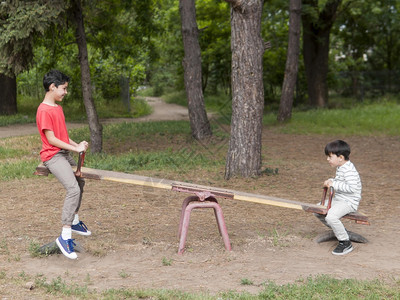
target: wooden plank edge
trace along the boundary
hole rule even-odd
[[[281,201],[279,200],[274,198],[260,197],[249,195],[239,194],[235,194],[233,199],[236,200],[251,202],[269,205],[281,207],[294,209],[303,210],[303,208],[301,204],[296,202],[292,202],[287,200],[283,200]]]
[[[131,184],[156,188],[172,190],[172,187],[170,183],[165,183],[153,181],[145,180],[140,180],[124,178],[120,178],[103,176],[102,175],[101,179],[104,180],[116,182]]]

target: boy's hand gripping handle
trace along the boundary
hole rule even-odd
[[[79,153],[79,157],[78,162],[77,169],[75,173],[75,176],[78,177],[82,177],[82,174],[81,169],[84,163],[85,156],[85,152],[83,151]]]

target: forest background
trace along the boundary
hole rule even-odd
[[[184,68],[182,62],[184,55],[179,7],[179,1],[114,1],[2,1],[0,5],[2,66],[4,73],[0,74],[0,87],[1,125],[34,121],[36,108],[43,96],[42,77],[49,69],[58,68],[72,77],[69,94],[62,106],[68,111],[67,120],[85,121],[89,118],[84,103],[84,84],[89,83],[82,77],[80,60],[82,56],[76,42],[77,38],[75,21],[80,18],[70,12],[79,3],[84,22],[90,71],[90,87],[99,117],[133,117],[144,114],[146,109],[138,95],[160,96],[187,105],[184,80]],[[315,133],[328,123],[324,133],[346,135],[384,134],[396,137],[389,140],[393,148],[384,143],[377,142],[383,149],[397,149],[398,125],[385,130],[387,123],[398,124],[398,79],[400,46],[397,37],[400,31],[397,1],[374,1],[370,0],[350,1],[327,0],[309,1],[304,0],[301,12],[302,18],[308,16],[315,21],[315,36],[323,26],[331,26],[328,62],[329,68],[326,80],[329,90],[327,101],[322,106],[311,101],[308,93],[304,57],[303,39],[304,27],[300,36],[299,65],[293,99],[293,111],[303,113],[308,122],[304,128],[296,127],[294,133]],[[205,0],[196,2],[196,19],[198,25],[202,64],[202,89],[207,110],[218,112],[225,127],[230,123],[232,106],[231,8],[227,1]],[[160,123],[142,126],[129,124],[105,128],[104,133],[108,147],[125,145],[124,150],[139,142],[145,145],[143,153],[121,156],[118,161],[110,156],[89,156],[86,161],[89,166],[101,169],[115,168],[119,161],[118,170],[127,172],[150,171],[153,163],[155,171],[149,175],[161,174],[167,178],[182,178],[180,173],[195,165],[202,167],[202,160],[184,155],[171,155],[171,151],[158,155],[147,153],[150,147],[155,147],[170,139],[178,148],[176,154],[192,147],[180,134],[189,135],[187,122],[167,125]],[[263,77],[264,119],[271,123],[276,121],[280,104],[287,58],[289,27],[289,1],[265,1],[262,7],[261,36],[268,46],[263,55]],[[25,159],[28,138],[24,138],[21,149],[15,150],[8,141],[4,140],[2,158],[5,163],[0,172],[5,180],[29,177],[38,162],[37,153],[30,151],[31,160]],[[225,155],[216,161],[214,155],[203,172],[193,171],[204,175],[204,184],[209,184],[211,168],[222,166]],[[10,106],[4,94],[14,79],[16,89],[15,106]],[[318,23],[333,3],[338,5],[330,24]],[[279,140],[293,150],[302,149],[304,138],[294,146],[292,136],[284,140],[280,135],[275,142]],[[381,211],[374,211],[383,208],[372,201],[367,211],[375,219],[387,216]],[[367,126],[361,121],[358,127],[345,125],[361,116],[372,121]],[[263,174],[278,175],[275,165],[268,161]],[[87,130],[79,130],[71,136],[90,138]],[[269,132],[270,153],[280,153],[274,146]],[[326,139],[320,138],[311,152],[315,153]],[[3,240],[1,249],[14,248],[9,241]],[[368,139],[361,139],[357,147],[366,149]],[[237,187],[243,189],[249,184],[238,180]],[[269,176],[269,180],[282,181],[283,176]],[[382,152],[377,155],[366,155],[366,159],[382,157]],[[386,177],[394,181],[397,177],[386,167],[391,175]],[[298,166],[289,169],[291,179]],[[222,175],[217,172],[218,184],[222,183]],[[14,48],[7,48],[11,41],[15,41]],[[378,190],[371,188],[370,198]],[[132,127],[142,127],[146,134]],[[9,259],[10,265],[20,258]],[[384,184],[382,190],[395,184]],[[279,166],[279,175],[286,169]],[[341,109],[334,119],[335,109]],[[323,285],[322,295],[328,291]],[[356,285],[355,294],[361,295]],[[0,279],[7,278],[2,271]],[[398,279],[395,292],[398,296]],[[390,199],[379,194],[380,199]],[[111,152],[118,152],[114,149],[105,149]],[[11,168],[11,163],[20,165]],[[309,290],[316,292],[313,285]],[[19,253],[25,253],[23,246]]]
[[[151,86],[154,97],[173,91],[184,91],[183,70],[183,50],[178,0],[154,0],[148,1],[83,1],[82,9],[85,23],[93,97],[95,102],[111,104],[126,99],[127,95],[134,101],[137,90]],[[384,96],[396,100],[400,87],[397,80],[400,68],[400,42],[396,37],[400,32],[399,2],[391,0],[381,1],[364,0],[360,1],[342,1],[331,31],[327,82],[329,89],[329,99],[325,107],[348,107],[361,102],[379,101]],[[45,19],[38,20],[43,24],[31,22],[36,28],[15,28],[20,31],[28,31],[25,36],[36,29],[39,34],[34,34],[29,42],[33,53],[32,59],[22,68],[15,68],[19,103],[30,97],[38,101],[43,95],[41,82],[43,74],[52,68],[60,69],[72,77],[70,96],[65,99],[67,106],[71,103],[78,104],[83,111],[81,78],[77,47],[74,41],[74,28],[66,18],[52,22],[48,13],[48,25],[44,26]],[[228,102],[231,95],[230,7],[226,1],[205,0],[196,2],[196,14],[199,31],[202,65],[202,86],[206,97],[218,95]],[[265,112],[276,112],[279,106],[288,45],[289,1],[274,0],[263,3],[261,34],[263,39],[271,44],[263,56]],[[293,105],[297,109],[311,109],[314,105],[308,99],[302,50],[300,52],[299,67]],[[44,9],[38,5],[25,12],[27,20],[38,14],[35,9]],[[320,12],[331,1],[319,1]],[[5,107],[0,114],[7,114]],[[125,105],[130,109],[129,100]],[[213,103],[216,108],[221,103]],[[303,2],[303,13],[306,6]],[[1,97],[0,102],[6,101]],[[40,31],[40,24],[44,29]],[[222,103],[224,107],[230,106]]]
[[[40,75],[55,67],[74,76],[70,99],[84,105],[90,130],[91,153],[101,153],[103,148],[102,128],[96,107],[102,102],[109,106],[116,99],[121,98],[128,113],[131,113],[131,98],[142,87],[151,86],[153,95],[165,94],[167,90],[182,91],[185,87],[192,136],[197,140],[205,140],[212,136],[212,129],[206,113],[203,95],[217,96],[214,106],[231,125],[231,134],[225,172],[225,179],[238,175],[245,177],[258,176],[261,171],[261,132],[264,113],[279,110],[277,121],[284,122],[290,120],[293,107],[302,109],[349,106],[397,93],[396,72],[399,63],[398,54],[400,48],[395,38],[399,29],[397,13],[399,4],[394,1],[350,1],[334,0],[312,1],[308,0],[243,2],[238,0],[210,1],[190,1],[58,1],[41,0],[32,2],[2,1],[0,8],[2,30],[0,37],[0,114],[12,115],[18,112],[17,95],[40,99]]]

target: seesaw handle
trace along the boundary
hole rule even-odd
[[[333,195],[334,195],[334,188],[331,186],[329,189],[329,196],[327,208],[327,213],[331,207]],[[322,202],[320,203],[325,204],[325,200],[327,195],[328,187],[324,187],[323,192]]]
[[[77,171],[76,169],[75,176],[78,177],[82,177],[82,174],[81,169],[84,163],[85,156],[85,152],[83,151],[79,153],[79,157],[77,167]]]

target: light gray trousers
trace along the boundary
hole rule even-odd
[[[66,190],[66,195],[62,211],[62,225],[72,225],[74,214],[78,212],[81,204],[83,189],[85,182],[83,178],[75,177],[73,170],[72,171],[71,166],[76,166],[76,163],[72,157],[70,156],[69,151],[64,150],[60,150],[57,154],[47,161],[43,163],[50,171],[59,181],[63,185]]]
[[[350,240],[348,234],[343,224],[340,219],[347,214],[355,211],[347,202],[343,201],[332,201],[332,205],[328,212],[327,216],[316,214],[315,215],[320,221],[328,227],[332,229],[337,239],[340,241]]]

